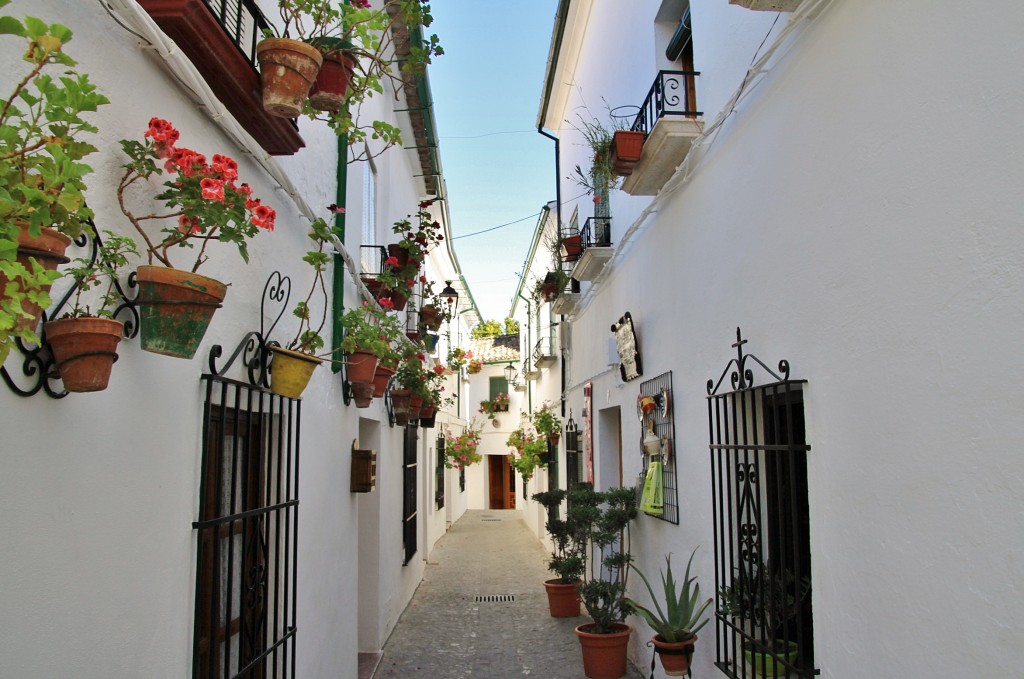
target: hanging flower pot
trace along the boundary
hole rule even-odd
[[[561,240],[561,250],[563,258],[566,262],[573,262],[577,261],[582,253],[582,237],[579,234],[567,236]]]
[[[399,288],[391,291],[391,298],[394,310],[399,311],[404,310],[407,304],[409,296],[408,289]]]
[[[321,111],[335,112],[340,110],[345,103],[348,87],[357,61],[347,53],[339,50],[329,53],[325,56],[310,93],[309,100],[314,108]]]
[[[301,41],[284,38],[266,38],[256,45],[256,55],[259,62],[263,97],[263,107],[265,111],[275,116],[286,118],[294,118],[299,116],[322,63],[323,59],[319,50]]]
[[[391,377],[395,374],[395,370],[378,363],[377,367],[374,374],[373,383],[374,388],[373,397],[380,398],[384,396]]]
[[[438,330],[441,324],[442,320],[441,312],[433,305],[424,305],[420,310],[420,323],[425,327],[432,330]]]
[[[626,176],[631,175],[641,156],[642,148],[647,135],[643,132],[628,130],[618,130],[614,132],[611,150],[612,167],[616,174]]]
[[[667,676],[688,676],[697,637],[685,641],[672,643],[662,641],[658,635],[651,640],[660,659]]]
[[[353,398],[357,408],[368,408],[372,401],[374,393],[374,386],[372,382],[365,384],[352,384]]]
[[[271,392],[289,398],[295,399],[300,398],[313,373],[323,360],[314,356],[300,352],[290,350],[277,346],[271,346],[270,349],[273,353],[273,359],[270,367],[271,373]]]
[[[575,631],[579,640],[583,657],[584,673],[589,679],[617,679],[625,675],[627,670],[626,661],[627,648],[632,628],[628,625],[621,623],[615,623],[616,632],[608,634],[595,634],[587,631],[594,626],[589,624],[576,627]]]
[[[419,423],[422,428],[434,428],[436,416],[436,405],[432,402],[424,402],[424,403],[420,410]]]
[[[411,391],[407,389],[392,389],[390,393],[391,397],[393,411],[397,414],[408,415],[410,405]]]
[[[555,432],[548,435],[548,439],[552,446],[558,446],[560,439],[560,432]]]
[[[426,333],[424,337],[424,346],[427,352],[428,353],[432,353],[435,349],[438,343],[439,339],[439,335],[431,333]]]
[[[71,239],[54,229],[43,227],[39,237],[32,237],[27,230],[27,224],[19,223],[20,229],[18,236],[17,261],[28,270],[32,270],[32,258],[45,269],[51,271],[55,270],[59,264],[67,263],[71,260],[63,254],[71,243]],[[21,309],[32,318],[20,317],[13,328],[15,332],[26,329],[35,331],[44,310],[40,306],[26,298],[22,300]],[[0,295],[6,289],[9,279],[0,272]],[[48,292],[51,286],[47,285],[42,288],[42,292]]]
[[[52,351],[57,368],[66,391],[78,393],[100,391],[107,387],[113,363],[117,360],[117,346],[122,337],[123,323],[112,319],[92,317],[78,317],[47,322],[44,326],[45,337]]]
[[[389,257],[393,257],[398,261],[398,265],[391,268],[395,269],[400,269],[406,266],[409,261],[409,251],[405,248],[393,243],[387,246],[387,249]]]
[[[158,266],[139,266],[135,277],[139,286],[138,302],[141,319],[140,343],[143,350],[175,357],[191,359],[198,348],[216,309],[220,307],[226,293],[226,286],[214,279],[190,272]]]
[[[414,419],[418,418],[424,401],[423,396],[413,393],[410,397],[408,412],[409,418]]]
[[[369,352],[357,351],[346,357],[346,371],[349,381],[354,384],[372,384],[374,379],[375,373],[378,363],[378,356]]]

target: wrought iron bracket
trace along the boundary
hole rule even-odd
[[[716,395],[727,375],[729,375],[733,391],[752,388],[755,384],[753,370],[747,366],[748,359],[752,360],[777,382],[789,382],[790,368],[789,362],[785,359],[780,360],[778,366],[778,374],[753,354],[744,354],[743,347],[747,342],[741,335],[741,329],[737,326],[736,333],[736,342],[731,346],[737,350],[737,357],[729,361],[717,382],[712,379],[707,380],[707,392],[709,396]]]
[[[8,357],[8,363],[17,364],[15,357],[20,354],[21,360],[20,378],[16,379],[5,365],[0,366],[0,377],[10,390],[20,397],[31,397],[41,391],[52,398],[61,399],[68,395],[67,391],[51,383],[59,380],[57,366],[45,334],[45,323],[60,316],[80,287],[76,282],[71,285],[49,309],[44,311],[41,317],[38,335],[39,343],[35,346],[19,338],[15,340],[14,347]],[[139,333],[140,319],[134,296],[129,297],[128,292],[136,287],[136,276],[134,270],[127,278],[124,285],[119,281],[114,281],[113,291],[121,301],[112,313],[112,317],[124,323],[122,334],[123,338],[134,339]],[[74,258],[85,260],[91,265],[97,262],[103,239],[91,218],[88,222],[89,229],[73,241],[75,247],[85,250],[88,256]]]
[[[250,331],[245,334],[223,366],[218,367],[217,363],[223,353],[223,348],[219,344],[212,346],[209,355],[209,372],[214,376],[225,377],[237,359],[241,358],[249,384],[256,387],[269,388],[270,364],[270,348],[281,344],[268,339],[289,306],[291,287],[291,281],[289,277],[281,275],[279,271],[274,271],[268,278],[264,287],[261,304],[260,327],[259,331]],[[277,313],[268,329],[265,325],[268,315],[273,313],[276,307]]]

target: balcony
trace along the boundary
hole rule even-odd
[[[572,277],[578,281],[591,281],[595,279],[613,254],[611,235],[610,217],[592,217],[587,219],[580,232],[581,246],[581,253],[572,272]]]
[[[557,357],[552,334],[549,330],[546,337],[539,339],[535,346],[532,356],[534,365],[538,368],[542,368],[557,362]]]
[[[260,79],[255,60],[255,47],[265,29],[270,25],[253,0],[139,0],[139,4],[192,62],[218,98],[252,137],[271,155],[291,155],[304,146],[295,122],[270,115],[263,110]]]
[[[568,287],[560,293],[552,303],[552,310],[555,315],[571,315],[575,313],[578,307],[581,298],[581,294],[573,291]]]
[[[647,133],[640,159],[630,175],[624,180],[621,189],[631,195],[656,195],[683,161],[690,150],[693,140],[703,133],[703,122],[696,119],[702,113],[696,110],[695,99],[695,79],[700,73],[689,71],[659,71],[631,129]]]

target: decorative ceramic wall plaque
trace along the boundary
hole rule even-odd
[[[617,352],[620,359],[620,375],[623,381],[627,382],[640,377],[643,373],[640,353],[632,319],[630,313],[626,312],[617,322],[610,327],[615,337]]]

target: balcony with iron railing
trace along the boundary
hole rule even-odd
[[[304,146],[295,121],[276,117],[266,112],[263,107],[260,80],[255,58],[256,44],[271,25],[253,0],[139,0],[140,5],[191,61],[216,96],[254,139],[271,155],[290,155]]]
[[[622,190],[632,195],[656,195],[668,180],[689,152],[692,142],[703,132],[703,123],[696,118],[702,114],[696,107],[695,79],[700,73],[693,71],[662,71],[658,72],[647,95],[630,129],[647,135],[640,158],[622,184]]]
[[[611,217],[590,217],[585,222],[579,234],[579,243],[580,253],[571,276],[578,281],[591,281],[595,279],[612,255],[611,222]]]

